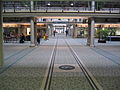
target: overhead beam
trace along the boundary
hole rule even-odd
[[[100,1],[107,2],[105,1],[112,2],[120,2],[120,0],[93,0],[96,1]],[[64,0],[31,0],[34,1],[66,1]],[[82,0],[66,0],[69,1],[84,1]],[[16,0],[19,1],[32,1],[30,0]],[[15,0],[3,0],[6,1],[17,1]],[[83,0],[86,1],[94,1],[92,0]]]
[[[73,12],[62,12],[64,13],[60,12],[46,12],[32,13],[27,12],[29,13],[19,13],[15,12],[17,13],[3,13],[3,17],[38,17],[45,16],[49,17],[54,16],[59,16],[57,17],[62,16],[66,17],[64,16],[69,17],[67,16],[72,17],[78,16],[81,17],[101,17],[106,18],[104,17],[108,18],[106,17],[115,18],[119,18],[120,16],[120,14],[118,14],[110,13],[112,14],[108,13],[109,14],[105,13],[89,13],[91,12],[87,13],[81,12],[83,13],[75,12],[77,13]]]

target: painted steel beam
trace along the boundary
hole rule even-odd
[[[95,17],[99,18],[97,17],[110,18],[119,18],[120,16],[120,14],[116,14],[110,13],[112,14],[108,13],[109,14],[105,13],[82,13],[76,12],[78,13],[73,12],[75,13],[67,12],[63,12],[65,13],[59,12],[46,12],[48,13],[42,12],[36,13],[32,12],[34,13],[3,13],[3,17],[39,17],[46,16],[51,17],[56,16],[60,16],[69,17],[67,16],[72,17],[78,16],[81,17]]]
[[[120,0],[93,0],[96,1],[100,1],[107,2],[105,1],[110,2],[120,2]],[[64,0],[31,0],[34,1],[66,1]],[[2,0],[5,1],[32,1],[30,0]],[[72,2],[77,1],[84,1],[82,0],[66,0],[69,1],[74,1]],[[83,0],[86,1],[94,1],[92,0]]]

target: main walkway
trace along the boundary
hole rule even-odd
[[[52,37],[47,40],[48,41],[43,41],[40,43],[42,44],[35,47],[29,47],[29,45],[14,45],[10,44],[8,45],[4,45],[4,66],[0,68],[0,90],[120,90],[120,42],[108,42],[105,44],[100,44],[96,43],[96,47],[95,48],[91,48],[85,45],[86,40],[84,39],[73,39],[64,35],[56,35],[56,37]]]

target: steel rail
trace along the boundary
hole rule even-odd
[[[52,79],[52,75],[54,67],[54,65],[56,54],[57,49],[58,37],[54,48],[53,47],[53,51],[51,55],[50,61],[48,65],[49,68],[46,70],[45,78],[43,80],[42,85],[40,89],[41,90],[50,90],[51,81]]]
[[[89,83],[93,89],[94,90],[103,90],[103,89],[97,81],[89,71],[83,63],[76,53],[73,49],[68,43],[65,39],[64,39],[69,49],[76,61],[80,68],[84,74]]]

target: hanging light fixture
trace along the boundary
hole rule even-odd
[[[73,6],[75,4],[71,3],[70,5]]]
[[[50,6],[52,4],[48,3],[47,5]]]

